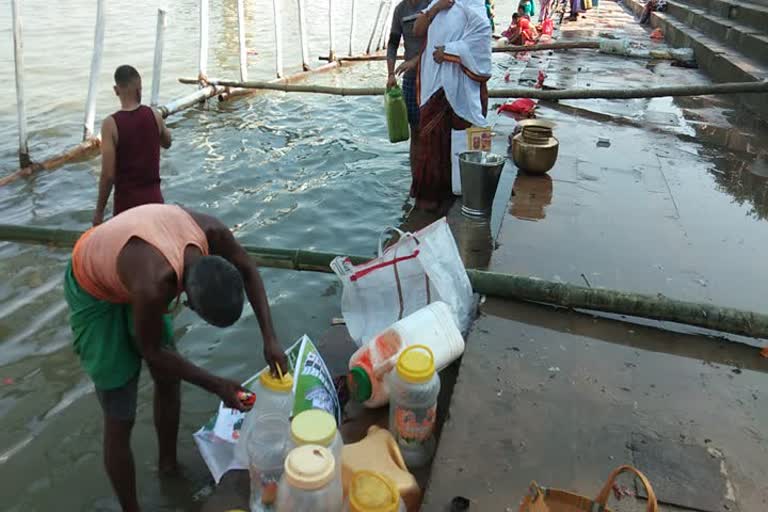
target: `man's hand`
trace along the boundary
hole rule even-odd
[[[275,376],[279,375],[277,368],[279,365],[280,371],[283,375],[287,373],[289,366],[284,352],[281,346],[276,341],[264,343],[264,357],[270,368],[272,374]]]
[[[103,218],[104,214],[103,211],[97,210],[94,214],[92,222],[92,224],[94,227],[99,225],[103,223]]]
[[[437,46],[434,52],[433,53],[433,58],[435,62],[439,64],[443,63],[445,59],[444,46]]]
[[[418,56],[400,64],[395,71],[396,76],[400,76],[410,71],[414,71],[417,69],[419,56]]]
[[[227,407],[241,411],[246,411],[250,409],[246,404],[243,404],[239,397],[239,393],[247,391],[237,382],[227,379],[221,378],[218,383],[216,393],[220,398],[226,407]]]
[[[387,80],[386,89],[388,90],[397,86],[397,80],[395,74],[391,73],[390,73]]]
[[[455,1],[456,0],[439,0],[435,7],[438,11],[441,11],[450,9],[454,5]]]

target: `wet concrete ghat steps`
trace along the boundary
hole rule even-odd
[[[716,81],[752,81],[768,79],[768,7],[752,3],[734,3],[727,0],[670,0],[668,4],[668,9],[665,13],[654,12],[651,17],[651,26],[662,30],[668,43],[676,47],[689,47],[693,49],[699,66]],[[744,95],[741,99],[744,104],[768,117],[768,95]],[[638,0],[625,0],[624,4],[639,16],[645,5]]]

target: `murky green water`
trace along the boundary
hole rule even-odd
[[[161,156],[165,199],[219,216],[247,243],[267,246],[372,253],[378,230],[401,219],[409,184],[406,148],[387,142],[380,99],[271,94],[188,112],[169,119],[175,145]],[[101,419],[99,406],[72,351],[60,281],[68,252],[0,243],[0,509],[16,511],[81,510],[117,510],[101,461]],[[95,17],[95,3],[77,0],[45,2],[24,0],[26,78],[32,157],[38,159],[79,141]],[[190,436],[216,408],[217,400],[192,386],[185,386],[179,451],[186,477],[170,482],[159,482],[155,470],[156,447],[151,414],[152,384],[143,374],[138,417],[133,440],[141,499],[147,510],[193,510],[210,480]],[[0,189],[0,222],[82,229],[87,228],[96,196],[98,159],[76,164]],[[338,313],[339,290],[334,277],[309,273],[263,270],[278,335],[287,344],[305,332],[318,337]],[[261,342],[256,322],[249,310],[235,327],[225,330],[212,329],[186,310],[175,320],[180,350],[186,357],[214,372],[237,379],[244,378],[262,365]],[[115,66],[126,62],[136,65],[144,75],[145,96],[149,94],[157,2],[143,0],[127,3],[108,3],[106,41],[97,117],[102,118],[117,107],[109,77]],[[175,82],[177,77],[197,75],[197,1],[182,0],[170,7],[161,102],[194,90]],[[209,75],[233,77],[237,74],[237,38],[234,0],[212,0]],[[272,1],[246,0],[249,37],[251,79],[269,79],[273,68]],[[0,175],[15,170],[17,142],[14,103],[8,100],[0,105]],[[327,2],[307,2],[312,62],[327,51]],[[381,63],[318,77],[322,83],[376,84],[383,79]],[[299,49],[294,33],[295,2],[286,2],[283,17],[286,72],[298,71]],[[7,78],[14,75],[8,2],[0,10],[0,69]],[[366,45],[378,1],[360,0],[358,51]],[[348,0],[338,3],[337,49],[346,51]]]

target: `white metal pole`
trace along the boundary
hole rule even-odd
[[[282,42],[282,31],[281,10],[279,6],[280,0],[273,0],[274,25],[275,45],[275,66],[277,78],[282,78],[284,74],[283,71]]]
[[[162,64],[164,45],[164,37],[167,24],[166,19],[166,11],[162,9],[158,9],[157,18],[156,37],[154,53],[153,70],[150,105],[155,106],[159,105],[159,94],[161,78]]]
[[[335,41],[334,18],[334,0],[329,0],[329,58],[329,62],[334,61],[336,57],[335,52]]]
[[[351,9],[351,18],[349,38],[349,47],[348,52],[349,56],[353,56],[353,43],[355,34],[356,24],[356,0],[352,0]]]
[[[19,135],[19,160],[21,168],[27,167],[30,163],[28,145],[28,140],[26,111],[24,97],[23,70],[23,55],[22,22],[20,8],[20,0],[11,0],[13,27],[14,53],[15,67],[15,78],[17,102],[17,112]]]
[[[248,80],[247,75],[247,57],[246,34],[244,7],[244,0],[237,0],[238,33],[239,43],[239,53],[240,75],[241,81],[245,82]]]
[[[387,0],[386,13],[385,17],[384,17],[378,42],[376,49],[377,51],[385,47],[385,36],[389,33],[387,32],[391,25],[390,17],[393,13],[393,4],[391,0]]]
[[[386,0],[382,0],[379,5],[379,9],[378,9],[374,24],[366,51],[366,54],[370,54],[373,43],[374,38],[376,34],[379,24],[380,19]]]
[[[97,0],[97,13],[94,37],[94,43],[86,105],[86,110],[85,114],[83,140],[85,140],[93,136],[95,123],[96,105],[97,88],[102,58],[105,27],[105,0]]]
[[[306,71],[310,69],[308,61],[307,35],[306,32],[306,22],[304,10],[304,0],[297,0],[298,8],[299,30],[302,58],[302,68]]]
[[[199,78],[207,78],[208,47],[209,13],[209,0],[200,0],[199,21],[200,25],[199,30]]]

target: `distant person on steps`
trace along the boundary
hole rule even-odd
[[[117,68],[114,74],[114,90],[120,101],[121,106],[120,110],[109,116],[102,123],[101,138],[102,167],[96,209],[93,219],[93,226],[101,224],[104,220],[105,207],[114,186],[114,199],[113,216],[139,205],[164,202],[160,187],[159,163],[160,147],[170,148],[172,140],[171,135],[160,114],[151,108],[141,104],[142,81],[138,72],[133,66],[123,65]]]

